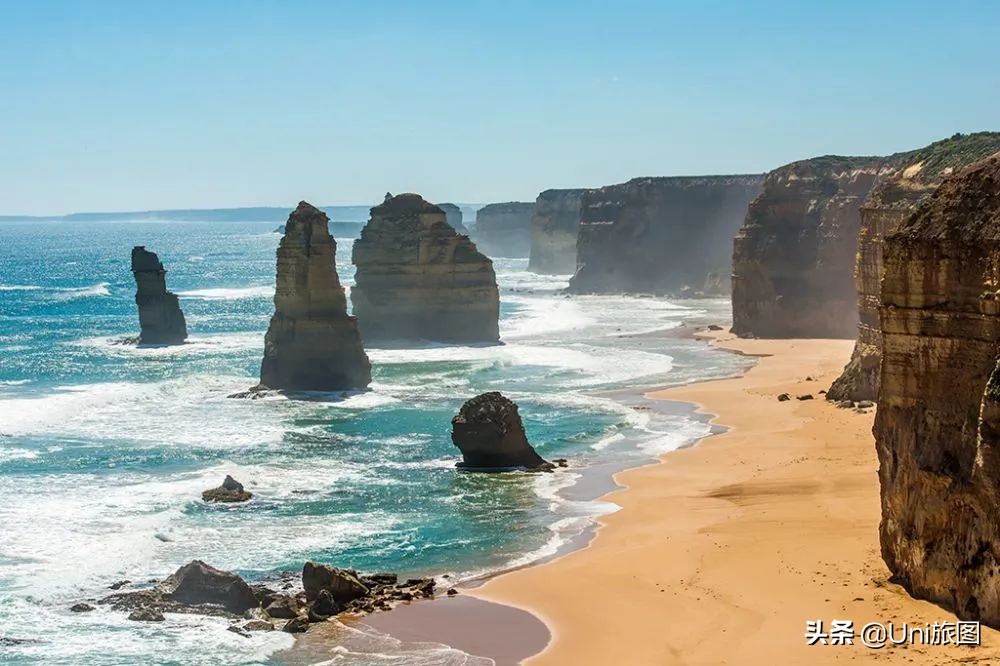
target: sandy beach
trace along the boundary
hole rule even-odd
[[[591,545],[547,564],[504,574],[466,593],[530,611],[545,622],[553,635],[549,646],[527,664],[744,664],[817,663],[867,659],[893,663],[997,663],[1000,659],[1000,633],[983,627],[981,647],[917,645],[868,649],[856,637],[853,645],[806,645],[807,621],[852,620],[857,631],[869,621],[923,627],[928,623],[956,620],[952,614],[930,603],[914,600],[892,582],[880,557],[877,530],[880,516],[876,458],[871,430],[874,413],[836,408],[820,395],[848,360],[852,342],[825,340],[745,340],[721,332],[708,334],[713,345],[762,358],[745,376],[656,392],[652,398],[693,402],[730,430],[687,449],[666,454],[658,464],[621,472],[616,479],[625,488],[607,496],[622,509],[602,519]],[[776,399],[784,391],[793,396],[788,402]],[[799,401],[795,397],[809,393],[817,399]]]

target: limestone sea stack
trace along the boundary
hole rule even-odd
[[[261,370],[261,387],[284,390],[312,390],[323,391],[366,388],[371,380],[370,362],[364,350],[356,319],[347,315],[345,292],[339,280],[335,264],[336,242],[329,232],[327,215],[306,202],[301,202],[288,218],[277,252],[277,272],[274,313],[265,338],[265,350]]]
[[[898,164],[881,176],[861,209],[861,220],[854,274],[858,300],[859,321],[855,348],[851,359],[840,378],[834,382],[827,395],[829,400],[872,400],[876,399],[879,368],[881,357],[881,334],[879,317],[883,238],[905,220],[920,204],[926,200],[947,176],[967,165],[1000,151],[1000,133],[984,132],[966,135],[958,134],[905,155]]]
[[[353,261],[356,266],[356,284],[351,292],[353,308],[365,339],[368,343],[390,341],[499,342],[499,293],[492,261],[481,253],[467,235],[460,235],[447,223],[445,211],[415,193],[387,197],[382,204],[371,209],[371,216],[353,247]]]
[[[886,158],[825,156],[792,163],[770,172],[765,179],[763,191],[751,204],[744,223],[733,243],[732,270],[732,299],[735,334],[771,338],[810,337],[852,338],[857,326],[856,295],[853,276],[861,207],[880,174],[891,167]]]
[[[1000,153],[947,178],[926,203],[884,238],[881,319],[883,354],[874,433],[879,461],[882,516],[880,531],[882,555],[890,570],[915,597],[931,600],[955,611],[961,617],[1000,626],[1000,595],[996,576],[1000,563],[1000,379],[1000,291]]]
[[[166,271],[155,253],[148,251],[142,246],[137,246],[132,249],[131,258],[131,269],[137,285],[135,300],[138,307],[140,326],[139,344],[158,345],[169,345],[182,344],[187,336],[186,322],[179,305],[178,297],[167,290],[165,281]]]
[[[553,189],[542,192],[536,199],[532,219],[529,270],[537,273],[548,274],[572,274],[576,271],[577,251],[577,240],[580,222],[580,211],[584,189]]]
[[[513,468],[522,468],[532,470],[551,470],[555,465],[542,459],[529,443],[516,404],[498,392],[488,392],[468,400],[452,420],[452,442],[462,451],[463,461],[457,465],[461,468],[488,471],[498,471]]]
[[[437,205],[445,212],[448,224],[459,234],[465,235],[469,235],[469,231],[465,226],[463,222],[463,213],[461,209],[458,205],[451,203],[443,203]]]
[[[475,228],[472,233],[478,248],[489,257],[508,257],[513,258],[528,257],[530,253],[532,220],[534,202],[507,202],[489,204],[477,211]]]
[[[749,203],[760,191],[763,175],[734,175],[726,176],[638,178],[622,184],[587,190],[582,197],[577,248],[577,268],[568,289],[574,293],[635,293],[699,295],[714,289],[729,293],[726,283],[717,276],[728,276],[732,238],[743,221]]]

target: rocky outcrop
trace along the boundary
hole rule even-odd
[[[443,203],[437,205],[445,212],[447,222],[458,234],[465,235],[469,235],[469,231],[465,226],[463,222],[463,213],[458,205],[451,203]]]
[[[959,616],[1000,626],[1000,595],[996,575],[1000,567],[1000,372],[997,368],[1000,339],[1000,153],[945,180],[925,204],[885,237],[880,322],[883,338],[883,355],[874,432],[880,467],[882,519],[880,529],[882,555],[892,573],[916,597],[928,599],[954,610]]]
[[[178,297],[166,289],[165,275],[166,271],[155,253],[148,251],[142,246],[137,246],[132,249],[131,258],[131,269],[137,285],[135,300],[138,308],[141,331],[138,340],[139,344],[160,345],[182,344],[187,336],[186,322],[179,305]]]
[[[733,331],[738,334],[772,338],[801,337],[853,338],[857,323],[856,296],[853,275],[861,207],[879,176],[892,167],[891,158],[826,156],[792,163],[769,173],[765,179],[763,191],[751,204],[744,223],[733,243],[732,274]]]
[[[577,256],[577,240],[580,222],[580,211],[584,189],[545,190],[536,198],[531,225],[531,244],[528,270],[544,274],[572,274],[576,270]]]
[[[702,291],[711,273],[728,274],[732,238],[745,216],[748,204],[759,192],[763,177],[758,174],[728,176],[638,178],[625,183],[586,191],[582,199],[577,250],[577,268],[568,288],[572,293],[640,293],[694,295]]]
[[[226,476],[222,484],[218,487],[207,490],[202,493],[203,501],[208,502],[231,503],[245,502],[253,497],[252,493],[245,491],[244,486],[229,475]]]
[[[827,395],[828,400],[875,400],[881,356],[881,334],[879,317],[883,238],[905,220],[938,187],[945,177],[967,165],[1000,151],[1000,133],[983,133],[965,135],[959,134],[899,157],[897,163],[883,174],[862,207],[858,247],[854,272],[858,303],[859,320],[856,345],[851,359],[840,378],[835,381]]]
[[[462,451],[463,461],[458,464],[459,468],[493,471],[515,468],[534,470],[550,470],[555,466],[541,458],[529,443],[516,404],[498,392],[488,392],[468,400],[452,420],[452,442]]]
[[[472,233],[473,239],[480,250],[489,257],[528,257],[530,253],[532,220],[534,203],[526,202],[507,202],[487,205],[477,211],[475,228]]]
[[[447,222],[444,210],[415,194],[402,194],[386,199],[384,203],[371,209],[371,217],[353,247],[353,261],[357,269],[351,296],[354,312],[367,342],[428,340],[450,342],[498,342],[499,295],[492,263],[467,236],[457,234]]]
[[[365,388],[371,381],[370,364],[363,347],[355,318],[347,315],[345,293],[338,276],[335,263],[336,243],[328,230],[328,219],[325,213],[302,201],[286,221],[286,231],[277,249],[277,276],[274,313],[265,338],[265,350],[261,370],[261,387],[285,390],[335,390]]]

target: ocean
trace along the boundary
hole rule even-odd
[[[682,333],[702,324],[729,319],[728,300],[672,301],[659,298],[562,295],[569,276],[543,276],[526,271],[527,259],[494,259],[501,292],[501,345],[369,349],[374,378],[370,391],[316,396],[310,400],[226,398],[256,383],[273,293],[278,220],[270,222],[90,221],[0,222],[0,538],[0,662],[15,664],[242,664],[273,663],[294,638],[279,631],[243,637],[227,631],[228,621],[198,616],[169,616],[165,623],[138,623],[106,608],[76,615],[68,606],[109,595],[108,585],[125,579],[140,583],[163,577],[194,558],[238,572],[253,583],[299,569],[307,558],[362,570],[436,576],[446,585],[557,555],[612,505],[595,499],[611,486],[611,472],[639,465],[709,434],[706,418],[683,405],[645,401],[641,390],[736,374],[749,360],[710,348]],[[567,458],[570,467],[551,474],[474,474],[457,472],[458,451],[450,442],[450,420],[465,399],[494,389],[517,401],[530,441],[545,458]],[[141,349],[118,342],[139,330],[128,254],[135,244],[158,253],[187,318],[190,342],[178,347]],[[218,506],[201,503],[200,492],[217,485],[230,473],[256,495],[247,506]],[[337,270],[348,289],[353,282],[350,238],[338,238]],[[332,663],[374,663],[374,657],[345,652]],[[437,653],[425,663],[455,663]]]

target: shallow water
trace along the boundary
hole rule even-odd
[[[313,559],[361,569],[444,576],[455,581],[551,555],[595,515],[615,508],[568,489],[589,470],[629,466],[707,434],[705,420],[680,409],[639,410],[612,396],[614,388],[666,385],[735,373],[747,362],[669,331],[729,317],[727,301],[668,302],[663,299],[561,296],[567,278],[527,273],[525,260],[497,259],[503,345],[370,350],[374,378],[370,392],[323,395],[311,400],[232,400],[225,396],[255,384],[273,295],[275,223],[127,222],[0,223],[5,246],[0,252],[0,638],[33,640],[0,648],[4,663],[263,663],[293,640],[279,631],[246,639],[226,631],[227,622],[190,616],[155,625],[137,624],[106,610],[72,615],[69,604],[105,595],[111,581],[160,578],[194,557],[261,581]],[[450,419],[464,400],[485,390],[500,390],[518,402],[530,439],[545,458],[569,458],[572,467],[557,474],[476,475],[456,472],[457,451],[449,440]],[[159,254],[187,318],[191,341],[178,348],[138,349],[115,342],[138,331],[128,251],[140,243]],[[229,472],[257,495],[246,507],[207,506],[199,500],[201,490],[217,485]],[[339,239],[338,266],[345,285],[353,284],[349,239]]]

